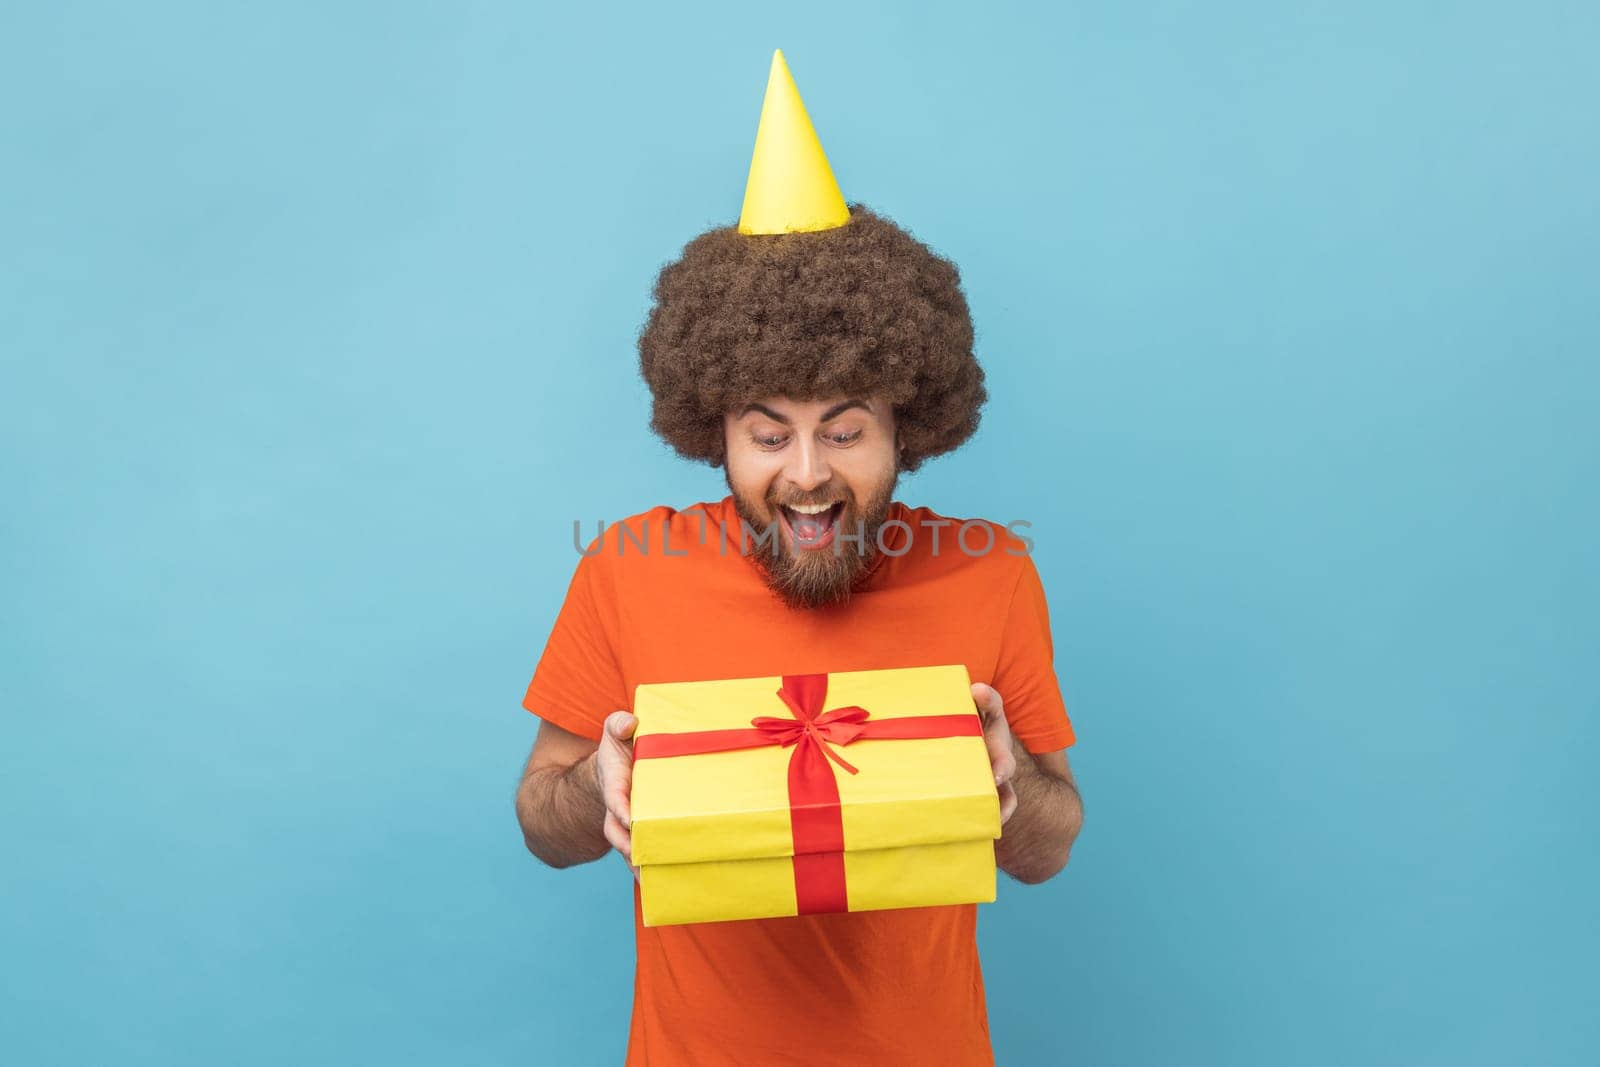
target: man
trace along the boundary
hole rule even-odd
[[[553,867],[630,854],[631,700],[637,684],[965,663],[983,722],[1004,821],[995,849],[998,866],[1021,882],[1040,882],[1064,868],[1083,815],[1064,749],[1074,741],[1055,677],[1045,597],[1024,539],[991,522],[954,520],[893,500],[898,474],[959,446],[975,431],[985,392],[957,270],[890,221],[839,196],[779,52],[775,58],[740,226],[703,233],[658,278],[650,320],[640,338],[641,369],[653,395],[653,426],[680,454],[723,467],[729,496],[680,510],[660,506],[614,525],[586,549],[523,703],[542,720],[516,801],[527,848]],[[992,1064],[972,905],[644,928],[635,888],[637,966],[629,1064],[942,1064]]]

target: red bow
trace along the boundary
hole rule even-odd
[[[783,687],[776,692],[794,714],[793,718],[763,716],[752,719],[752,725],[774,743],[785,747],[796,744],[811,746],[851,774],[859,773],[858,769],[843,759],[831,746],[848,744],[866,733],[865,723],[871,713],[858,706],[846,706],[819,714],[826,696],[826,675],[785,676]],[[814,761],[814,756],[798,751],[793,759]]]

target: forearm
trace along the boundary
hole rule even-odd
[[[1072,783],[1041,768],[1020,742],[1012,739],[1018,768],[1011,780],[1017,795],[1017,808],[1004,825],[1002,835],[995,844],[997,866],[1019,881],[1032,884],[1045,881],[1066,866],[1073,844],[1082,826],[1083,814],[1080,796]]]
[[[569,767],[547,767],[528,773],[517,793],[516,809],[527,847],[538,859],[553,867],[562,868],[599,859],[612,849],[603,834],[605,810],[595,774],[595,758],[592,754]]]

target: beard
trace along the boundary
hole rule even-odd
[[[812,499],[780,498],[770,488],[764,500],[765,517],[757,502],[740,494],[727,479],[738,516],[758,536],[770,528],[774,536],[770,543],[757,545],[753,554],[770,588],[792,609],[814,609],[847,601],[876,558],[879,530],[887,519],[898,475],[897,469],[871,493],[869,500],[859,502],[848,486],[825,486],[805,496]],[[843,501],[843,509],[834,523],[832,544],[819,549],[801,549],[791,541],[779,516],[780,505],[812,502],[818,499]],[[850,543],[845,545],[843,535],[850,534]]]

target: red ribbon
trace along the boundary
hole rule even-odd
[[[661,758],[772,746],[795,747],[787,768],[796,893],[799,915],[847,911],[843,824],[836,774],[829,761],[851,774],[860,773],[833,748],[868,739],[917,739],[982,735],[981,722],[975,714],[917,716],[871,720],[868,710],[852,705],[823,712],[827,687],[827,674],[786,675],[777,694],[794,714],[792,718],[762,716],[751,719],[753,727],[647,735],[634,742],[634,759]]]

